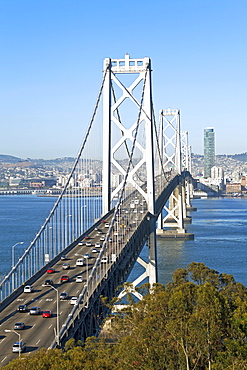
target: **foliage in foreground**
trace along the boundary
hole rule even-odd
[[[74,340],[67,341],[65,351],[57,349],[51,350],[42,349],[32,356],[27,356],[22,360],[16,359],[3,368],[7,370],[17,369],[22,370],[78,370],[82,369],[89,370],[128,370],[132,369],[163,370],[240,370],[247,369],[247,289],[241,284],[235,282],[232,275],[220,274],[201,263],[193,263],[186,268],[177,269],[173,276],[173,281],[165,287],[159,284],[155,285],[151,294],[147,294],[139,303],[131,303],[127,309],[114,316],[107,342],[92,337],[87,339],[84,345],[80,343],[75,344]]]

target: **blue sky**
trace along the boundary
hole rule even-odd
[[[159,109],[179,108],[181,112],[181,122],[182,130],[189,131],[189,141],[192,147],[192,152],[203,154],[203,128],[214,127],[216,134],[216,154],[231,154],[247,152],[247,122],[245,108],[247,104],[247,0],[153,0],[117,1],[49,0],[0,0],[0,154],[7,154],[25,158],[54,158],[68,156],[76,156],[94,107],[102,79],[103,58],[123,58],[127,52],[133,58],[150,57],[152,62],[153,98],[157,121]]]

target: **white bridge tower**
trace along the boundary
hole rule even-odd
[[[127,53],[124,59],[114,59],[106,58],[104,61],[104,70],[106,77],[104,84],[103,99],[103,214],[106,214],[114,205],[112,201],[118,197],[124,185],[127,195],[136,191],[141,197],[142,201],[145,205],[146,209],[151,215],[150,219],[152,231],[149,240],[149,259],[148,264],[139,257],[137,261],[145,267],[145,273],[133,283],[134,288],[141,280],[148,277],[151,285],[157,281],[156,262],[156,233],[155,221],[152,217],[155,213],[154,162],[153,131],[152,106],[151,77],[151,60],[147,57],[140,59],[132,59]],[[112,176],[118,174],[119,182],[116,186],[111,186],[111,180]]]

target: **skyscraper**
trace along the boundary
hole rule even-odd
[[[211,176],[211,168],[214,166],[215,162],[215,137],[214,128],[208,128],[204,129],[204,178],[212,177]]]

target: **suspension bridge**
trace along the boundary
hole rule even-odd
[[[70,338],[81,339],[98,334],[102,323],[110,309],[102,304],[101,297],[107,297],[109,301],[114,297],[122,297],[129,291],[139,299],[143,298],[135,287],[148,280],[151,286],[157,282],[157,265],[156,242],[157,236],[171,238],[188,238],[194,236],[186,233],[185,224],[189,219],[186,212],[192,209],[190,202],[192,191],[191,162],[191,149],[189,145],[188,132],[180,130],[180,109],[161,109],[157,121],[153,107],[150,58],[131,59],[128,54],[122,59],[104,59],[103,78],[88,127],[71,172],[67,177],[65,185],[43,225],[23,255],[0,283],[1,363],[4,364],[11,359],[11,343],[19,338],[26,343],[28,353],[41,347],[50,348],[61,346]],[[45,309],[52,310],[53,318],[45,320],[17,311],[18,304],[26,304],[28,309],[33,306],[41,306],[41,311]],[[126,281],[136,262],[142,266],[143,272],[126,289],[120,288]],[[59,294],[65,291],[78,298],[74,305],[59,300]],[[19,334],[12,329],[15,321],[25,322],[26,329]],[[53,268],[55,272],[52,276],[53,285],[43,286],[49,268]],[[65,253],[71,268],[67,271],[63,270],[61,258]],[[144,245],[148,245],[148,260],[144,261],[140,255]],[[89,251],[90,257],[84,259],[83,266],[76,266],[77,257],[83,258]],[[33,285],[34,292],[24,293],[22,288],[27,285]],[[61,277],[64,273],[69,276],[69,282],[61,284]],[[78,274],[82,276],[83,283],[76,284]]]

